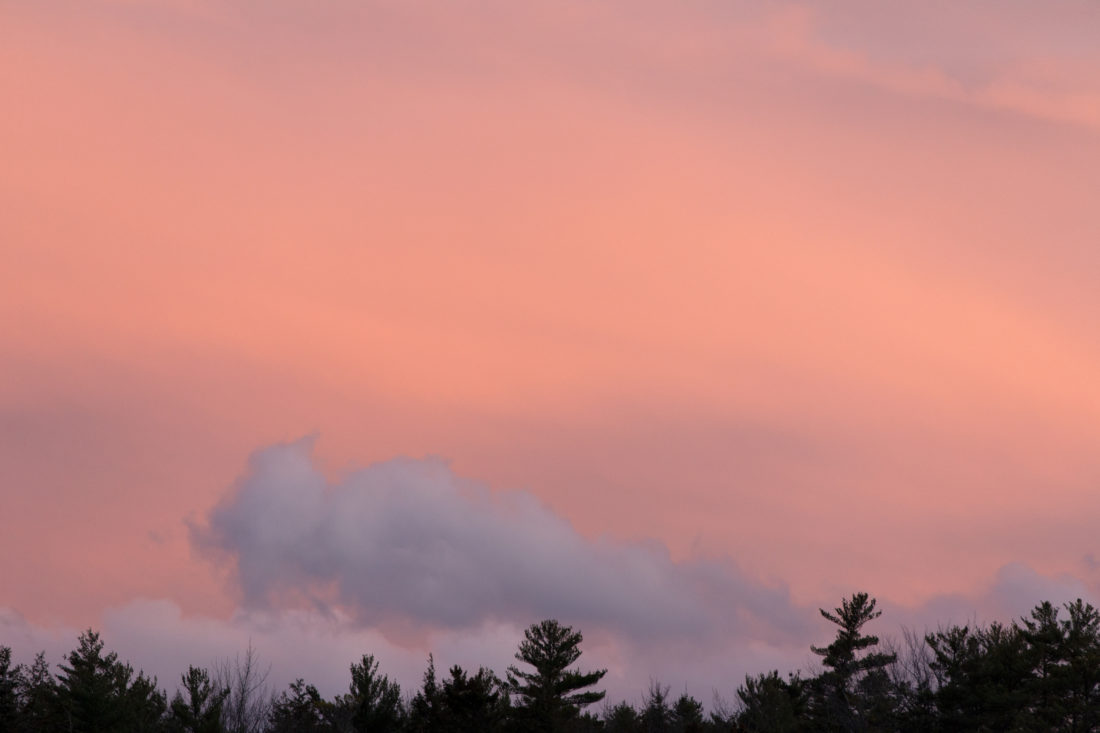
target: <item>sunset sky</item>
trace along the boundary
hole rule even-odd
[[[827,3],[324,0],[38,0],[0,3],[0,637],[24,661],[41,648],[56,662],[84,627],[102,628],[108,645],[171,686],[186,667],[238,652],[251,638],[280,685],[300,675],[332,695],[346,685],[348,663],[371,652],[408,687],[417,683],[429,651],[439,664],[507,666],[525,625],[552,615],[586,633],[582,666],[606,666],[613,695],[636,698],[654,677],[709,702],[714,684],[728,696],[747,672],[800,667],[832,632],[815,610],[866,589],[887,609],[877,630],[1019,615],[1041,600],[1100,599],[1100,8],[1096,2],[831,2]]]

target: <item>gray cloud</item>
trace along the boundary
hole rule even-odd
[[[1009,623],[1028,616],[1034,607],[1044,601],[1049,601],[1059,608],[1079,598],[1094,605],[1100,605],[1100,595],[1095,584],[1070,574],[1047,575],[1039,572],[1025,563],[1013,562],[1000,566],[985,584],[966,594],[938,594],[913,607],[888,602],[882,604],[885,610],[879,630],[886,635],[893,634],[902,627],[913,629],[922,634],[945,626],[973,624],[984,625],[994,621]]]
[[[230,618],[185,614],[174,600],[136,600],[106,610],[93,626],[102,631],[108,647],[173,691],[188,664],[207,666],[238,653],[251,643],[272,671],[270,682],[277,689],[302,676],[329,696],[346,691],[348,664],[367,652],[377,655],[385,672],[399,680],[405,690],[413,690],[420,682],[427,654],[433,652],[438,669],[458,664],[470,669],[484,664],[500,672],[510,663],[528,617],[516,622],[484,623],[474,628],[441,629],[411,645],[342,614],[293,609],[239,610]],[[748,632],[744,636],[689,640],[677,649],[653,639],[617,640],[614,634],[586,633],[581,667],[610,669],[603,683],[612,700],[625,699],[638,704],[651,679],[658,679],[708,702],[714,688],[730,700],[745,674],[777,669],[782,672],[819,667],[819,660],[810,653],[808,645],[827,643],[835,629],[818,616],[814,604],[801,611],[810,627],[799,637],[777,644],[762,643]],[[897,638],[903,625],[922,633],[949,623],[1009,621],[1026,614],[1041,599],[1061,603],[1079,596],[1096,604],[1095,587],[1074,576],[1047,576],[1017,562],[998,569],[974,595],[937,596],[913,608],[883,600],[884,615],[869,629],[884,638]],[[38,625],[11,609],[0,607],[0,644],[11,646],[17,662],[30,663],[36,651],[45,650],[49,661],[56,664],[76,643],[78,628]],[[821,604],[831,608],[840,598]],[[591,631],[586,621],[581,629]]]
[[[463,629],[490,622],[526,623],[548,616],[638,639],[670,642],[745,637],[780,643],[804,635],[810,614],[794,606],[785,587],[765,585],[746,576],[729,560],[705,559],[673,560],[664,545],[584,538],[566,521],[525,491],[497,493],[456,476],[442,459],[397,459],[370,466],[330,485],[311,460],[311,440],[267,448],[252,455],[247,473],[208,516],[206,525],[192,528],[192,539],[201,550],[233,565],[247,608],[272,608],[294,600],[335,607],[365,625],[395,622],[426,628]]]

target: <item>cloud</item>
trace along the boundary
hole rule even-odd
[[[730,560],[695,558],[678,561],[658,542],[635,543],[586,538],[527,491],[493,493],[477,483],[460,478],[441,459],[398,459],[377,463],[330,485],[313,462],[311,439],[267,448],[252,455],[247,473],[191,534],[199,550],[231,565],[246,608],[259,609],[307,605],[344,612],[365,626],[397,624],[430,629],[465,629],[491,622],[526,624],[547,616],[636,639],[675,642],[744,636],[778,642],[804,632],[807,613],[793,604],[784,585],[767,585],[746,576]]]
[[[1045,600],[1060,608],[1077,599],[1100,606],[1100,595],[1095,584],[1066,573],[1050,575],[1042,573],[1023,562],[1010,562],[999,567],[988,581],[968,594],[939,594],[913,606],[905,606],[888,602],[884,604],[883,625],[879,628],[887,637],[902,627],[907,627],[923,633],[942,627],[976,623],[982,626],[996,620],[1006,624],[1027,616],[1034,607]]]
[[[1057,46],[1047,41],[1046,56],[1032,56],[1025,65],[1004,52],[987,59],[984,65],[996,70],[980,81],[963,79],[976,74],[950,68],[950,61],[965,55],[957,49],[935,59],[875,58],[860,47],[873,44],[867,37],[847,44],[829,41],[819,24],[836,18],[824,17],[804,5],[778,11],[771,17],[769,27],[770,51],[822,74],[855,81],[902,95],[940,99],[992,110],[1014,113],[1053,122],[1073,124],[1092,129],[1100,128],[1100,91],[1089,84],[1068,60],[1059,57]],[[1015,39],[1016,49],[1028,45],[1021,39]],[[935,21],[919,24],[936,28]],[[926,45],[933,45],[936,39],[926,39]]]
[[[429,642],[405,643],[338,610],[295,609],[239,610],[228,618],[184,613],[175,601],[167,599],[138,599],[106,609],[96,625],[108,648],[152,676],[171,693],[189,664],[209,668],[253,646],[274,690],[280,690],[299,676],[317,687],[328,697],[347,690],[349,664],[367,652],[378,657],[382,671],[398,681],[407,692],[419,686],[428,653],[433,653],[438,670],[457,664],[471,670],[483,665],[502,673],[512,659],[527,622],[487,622],[471,628],[434,630]],[[746,675],[776,669],[782,672],[811,669],[820,662],[809,652],[809,645],[827,643],[836,629],[818,616],[814,605],[800,610],[806,629],[779,645],[749,637],[733,639],[718,636],[674,653],[657,640],[623,638],[582,625],[585,636],[580,667],[610,669],[603,685],[612,700],[639,701],[651,679],[657,679],[708,703],[714,690],[729,700]],[[1044,599],[1058,604],[1080,597],[1095,603],[1097,594],[1077,577],[1045,575],[1021,563],[1011,563],[1001,568],[973,595],[939,596],[911,608],[880,598],[883,615],[868,629],[884,639],[897,638],[903,625],[922,633],[946,624],[1016,620]],[[16,662],[29,663],[37,651],[45,650],[47,660],[56,665],[76,644],[77,628],[36,624],[10,609],[0,607],[0,645],[12,647]],[[841,599],[835,598],[821,604],[831,608]]]
[[[299,677],[314,685],[328,698],[347,691],[349,665],[369,653],[378,659],[381,672],[398,681],[407,694],[418,689],[430,652],[439,671],[456,664],[470,670],[484,665],[503,675],[523,636],[523,626],[505,623],[434,634],[429,645],[398,643],[376,629],[365,628],[340,614],[303,610],[260,612],[239,611],[229,618],[185,614],[175,601],[139,599],[106,610],[96,628],[109,650],[153,678],[172,695],[189,665],[212,669],[253,647],[270,689],[278,692]],[[654,677],[709,703],[715,688],[728,700],[745,674],[772,668],[791,669],[803,663],[805,645],[777,647],[752,641],[723,649],[702,649],[694,655],[674,658],[638,644],[621,643],[586,632],[578,667],[609,670],[601,685],[612,701],[625,700],[637,703]],[[16,663],[30,663],[37,652],[44,649],[48,663],[56,665],[77,645],[78,629],[62,626],[45,626],[23,621],[12,610],[0,607],[0,645],[11,646]]]
[[[263,670],[269,671],[268,684],[276,692],[301,676],[330,697],[347,690],[349,665],[367,652],[377,656],[385,672],[406,687],[416,686],[423,671],[428,652],[420,648],[398,646],[375,630],[356,628],[345,618],[331,614],[293,610],[270,613],[251,613],[239,611],[229,618],[185,614],[176,602],[166,599],[138,599],[106,609],[95,627],[108,649],[152,677],[171,694],[189,665],[212,669],[253,647]],[[76,645],[80,630],[66,626],[39,625],[26,620],[13,610],[0,606],[0,646],[11,646],[16,663],[29,663],[40,650],[51,665],[59,664]],[[503,668],[509,661],[522,631],[506,626],[493,626],[435,639],[432,650],[441,666],[455,664],[471,667],[487,664]]]

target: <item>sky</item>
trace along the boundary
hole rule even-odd
[[[879,599],[883,636],[951,620],[1013,618],[1042,600],[1100,599],[1100,205],[1100,7],[1093,2],[757,3],[717,2],[399,2],[387,0],[46,0],[0,2],[0,640],[25,661],[40,648],[58,662],[82,628],[96,627],[119,653],[171,686],[183,670],[255,646],[279,685],[302,675],[331,695],[347,684],[347,665],[370,652],[407,687],[416,685],[430,651],[439,665],[506,667],[527,624],[552,615],[584,632],[583,663],[610,669],[605,686],[618,698],[638,698],[654,677],[708,701],[714,688],[729,697],[746,672],[802,667],[832,632],[816,611],[862,589]]]

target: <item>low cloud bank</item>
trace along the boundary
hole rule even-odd
[[[704,559],[673,560],[663,545],[585,538],[527,491],[497,493],[455,475],[444,461],[399,459],[376,464],[334,482],[327,481],[312,460],[310,440],[255,452],[243,477],[191,532],[196,548],[230,568],[243,602],[231,619],[183,613],[174,600],[137,600],[106,610],[92,625],[103,632],[107,645],[172,691],[188,665],[209,666],[243,651],[251,643],[272,670],[271,683],[277,690],[301,676],[330,696],[346,689],[349,664],[365,653],[377,655],[384,671],[410,691],[418,686],[429,651],[440,668],[488,666],[501,673],[510,662],[527,624],[553,616],[585,632],[583,668],[609,668],[604,684],[611,699],[638,702],[653,678],[709,702],[715,690],[730,701],[746,673],[807,669],[816,663],[808,645],[828,643],[836,630],[817,614],[817,604],[796,606],[783,585],[768,585],[750,578],[731,561]],[[1040,601],[1098,600],[1094,583],[1071,575],[1047,576],[1022,563],[1009,563],[972,594],[936,596],[913,608],[879,597],[884,614],[870,630],[884,638],[897,637],[903,625],[922,633],[946,624],[1018,619]],[[40,626],[9,609],[0,608],[0,644],[13,647],[17,661],[28,662],[39,649],[55,664],[76,645],[77,629]],[[820,602],[831,609],[839,597]]]
[[[673,560],[664,545],[587,539],[526,491],[494,493],[479,484],[457,477],[441,459],[398,459],[372,465],[330,485],[311,459],[312,441],[306,440],[263,449],[252,456],[247,473],[192,533],[198,549],[232,566],[247,609],[271,609],[304,605],[343,612],[364,627],[398,624],[414,628],[455,630],[495,623],[523,625],[545,617],[654,644],[741,638],[783,643],[806,636],[809,613],[793,604],[785,587],[764,584],[745,575],[729,560],[703,559]]]
[[[377,630],[365,628],[337,614],[303,610],[283,610],[272,612],[240,612],[227,619],[183,613],[175,601],[163,600],[138,600],[106,610],[96,626],[108,648],[157,680],[172,695],[188,665],[210,668],[244,653],[250,643],[273,691],[281,691],[300,676],[328,697],[347,692],[350,664],[369,652],[379,660],[381,671],[400,683],[404,692],[413,693],[420,685],[430,652],[439,671],[456,664],[470,670],[486,665],[501,675],[513,660],[524,629],[514,624],[489,624],[475,628],[436,632],[427,645],[403,645]],[[639,703],[653,678],[670,685],[678,692],[686,690],[708,705],[716,691],[729,701],[746,674],[774,667],[786,669],[802,665],[806,650],[800,646],[784,648],[751,642],[719,650],[700,649],[689,655],[659,655],[648,648],[590,635],[586,632],[578,665],[586,669],[609,668],[601,686],[612,700]],[[15,663],[30,663],[38,651],[44,651],[55,672],[65,654],[77,647],[78,628],[39,626],[0,606],[0,645],[11,646]]]
[[[239,611],[230,619],[183,613],[174,600],[137,600],[106,610],[94,625],[110,648],[173,692],[188,665],[209,667],[243,652],[251,643],[264,669],[270,665],[270,686],[277,691],[302,676],[329,697],[347,691],[349,664],[367,652],[378,657],[383,672],[398,680],[407,692],[418,688],[430,652],[440,670],[456,664],[472,670],[483,664],[501,673],[513,660],[525,623],[488,623],[470,628],[434,631],[428,640],[406,644],[337,611],[290,609]],[[715,691],[731,702],[745,675],[777,669],[784,673],[818,664],[808,645],[828,643],[834,629],[808,606],[804,611],[809,632],[780,646],[755,639],[694,639],[678,648],[596,632],[581,624],[585,637],[581,667],[610,669],[602,685],[612,699],[638,703],[653,678],[710,704]],[[1078,577],[1042,575],[1026,565],[1015,563],[1001,567],[984,588],[972,596],[939,596],[913,608],[882,602],[884,613],[871,630],[884,638],[898,638],[903,624],[921,633],[949,623],[1012,621],[1044,599],[1059,603],[1081,596],[1095,603],[1097,594]],[[0,608],[0,645],[13,647],[15,661],[27,663],[41,650],[54,666],[76,645],[78,628],[39,625],[10,609]],[[839,598],[824,605],[837,605]]]
[[[883,634],[895,634],[902,625],[921,633],[933,631],[942,626],[973,624],[987,624],[993,621],[1008,623],[1029,615],[1034,606],[1048,600],[1060,608],[1079,598],[1100,607],[1100,597],[1096,584],[1070,574],[1046,575],[1021,562],[1012,562],[999,567],[988,582],[971,594],[947,594],[935,596],[915,607],[907,607],[887,602],[882,605],[884,612],[879,626]]]

